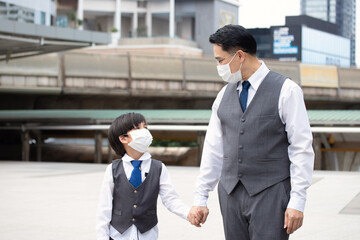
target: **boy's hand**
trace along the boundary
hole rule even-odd
[[[193,206],[190,210],[188,215],[188,219],[190,222],[192,224],[197,227],[201,227],[200,222],[201,224],[205,223],[206,220],[209,213],[209,209],[207,207],[203,206]]]

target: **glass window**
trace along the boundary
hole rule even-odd
[[[45,25],[46,23],[46,13],[45,12],[41,12],[41,24]]]
[[[64,27],[67,28],[68,26],[68,20],[67,16],[57,16],[56,19],[56,26],[60,27]]]

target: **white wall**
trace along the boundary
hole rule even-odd
[[[115,12],[116,3],[115,0],[100,0],[102,1],[96,0],[83,0],[83,7],[84,11],[90,11],[111,12]]]

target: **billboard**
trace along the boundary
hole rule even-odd
[[[281,27],[272,27],[271,29],[273,41],[272,44],[272,52],[273,58],[281,60],[290,61],[297,61],[301,59],[301,29],[296,26],[287,27],[289,26],[283,26]]]

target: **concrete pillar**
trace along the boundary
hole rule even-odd
[[[28,131],[24,131],[23,133],[22,131],[22,161],[29,161],[30,155],[30,146],[29,142],[30,138],[29,133]]]
[[[77,13],[77,19],[75,20],[76,22],[76,24],[79,24],[77,22],[79,20],[81,20],[83,23],[83,0],[78,0]],[[83,30],[83,24],[79,25],[78,26],[79,31],[80,30]]]
[[[111,163],[113,159],[112,160],[113,155],[112,154],[112,149],[110,144],[108,141],[108,163]]]
[[[102,161],[102,135],[101,131],[96,131],[95,134],[95,154],[94,159],[95,163],[101,163]]]
[[[174,38],[175,36],[175,0],[168,0],[170,1],[169,18],[169,36],[170,38]]]
[[[146,21],[147,33],[147,37],[151,37],[152,35],[152,14],[150,10],[149,9],[148,7],[146,15]]]
[[[320,135],[321,141],[327,151],[326,152],[326,169],[324,170],[332,170],[339,171],[338,157],[337,156],[336,152],[332,151],[331,150],[331,146],[327,139],[325,134],[323,133],[321,134]]]
[[[38,162],[42,161],[42,132],[40,131],[36,133],[38,134],[36,136],[37,152],[37,161],[40,161]]]
[[[116,0],[116,5],[114,17],[114,24],[113,22],[114,27],[118,30],[117,35],[118,38],[121,38],[121,0]]]
[[[314,170],[321,170],[322,168],[322,156],[321,145],[321,141],[320,134],[314,134],[313,139],[313,147],[315,155]]]
[[[206,132],[200,131],[199,130],[197,139],[198,147],[198,154],[197,165],[200,166],[201,162],[202,153],[203,149],[205,136]]]
[[[133,36],[131,37],[137,37],[138,21],[138,13],[136,12],[133,13],[132,24],[132,32]]]

